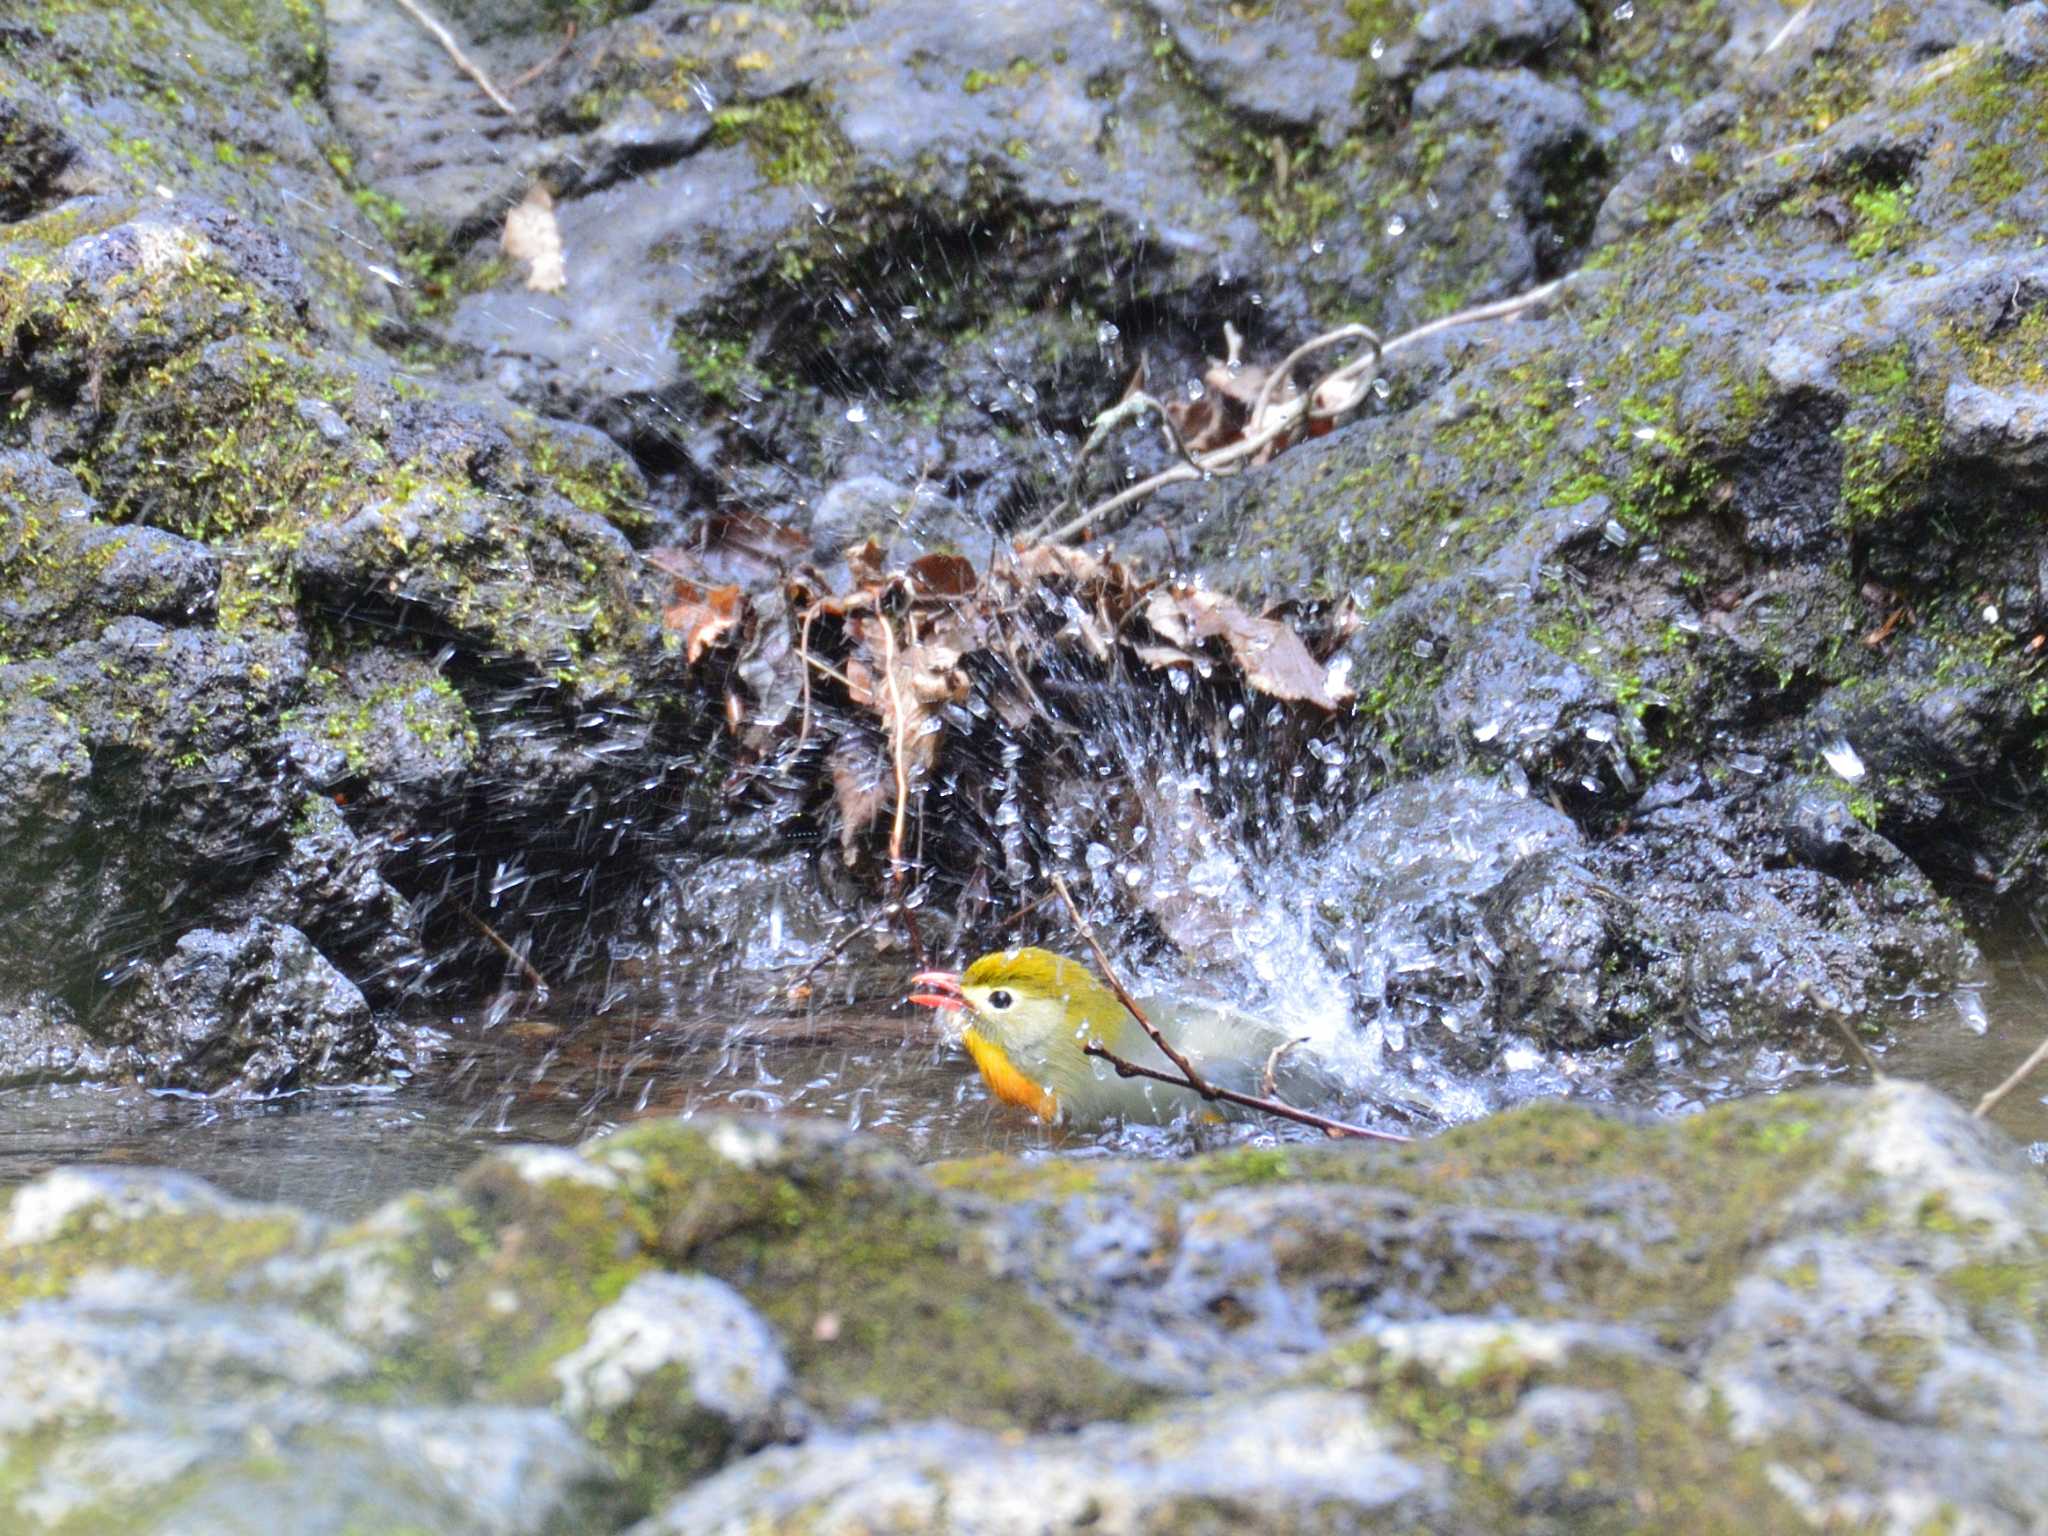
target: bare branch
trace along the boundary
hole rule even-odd
[[[1408,1136],[1361,1126],[1306,1111],[1276,1099],[1264,1098],[1210,1085],[1205,1097],[1235,1104],[1318,1129],[1335,1138],[1367,1139],[1406,1144],[1413,1140]],[[1127,1061],[1091,1039],[1083,1045],[1084,1054],[1107,1061],[1122,1077],[1138,1077],[1185,1089],[1194,1086],[1181,1078]]]
[[[1278,1044],[1269,1055],[1262,1072],[1261,1089],[1265,1096],[1272,1097],[1277,1094],[1276,1074],[1279,1062],[1290,1050],[1309,1041],[1310,1037],[1296,1037]]]
[[[467,56],[449,29],[431,14],[416,0],[394,0],[397,4],[415,19],[440,45],[459,69],[473,80],[499,110],[509,117],[520,117],[520,110],[504,96],[484,71]]]
[[[2048,1037],[2044,1039],[2019,1067],[1996,1087],[1984,1095],[1974,1110],[1974,1116],[1981,1119],[1987,1117],[2007,1095],[2029,1076],[2044,1060],[2048,1060]]]
[[[1079,933],[1091,949],[1105,983],[1155,1044],[1179,1070],[1179,1077],[1127,1061],[1092,1039],[1084,1043],[1083,1053],[1107,1061],[1120,1077],[1139,1077],[1194,1091],[1207,1100],[1227,1102],[1319,1129],[1332,1136],[1406,1143],[1412,1139],[1398,1133],[1380,1131],[1299,1109],[1278,1099],[1246,1094],[1208,1082],[1166,1038],[1122,981],[1060,875],[1053,873],[1050,878]],[[1277,1049],[1268,1062],[1269,1073],[1280,1053]]]
[[[1201,1077],[1192,1064],[1149,1019],[1142,1007],[1123,983],[1087,921],[1074,901],[1063,878],[1055,872],[1051,874],[1051,881],[1066,907],[1079,932],[1093,953],[1107,985],[1155,1044],[1179,1070],[1186,1085],[1210,1099],[1218,1097],[1221,1091]]]
[[[1265,380],[1251,410],[1248,435],[1203,454],[1189,454],[1176,433],[1184,460],[1079,512],[1044,537],[1051,543],[1065,542],[1167,486],[1189,480],[1240,472],[1271,444],[1289,436],[1308,421],[1333,419],[1357,407],[1379,366],[1391,355],[1455,327],[1513,317],[1554,297],[1578,276],[1576,271],[1507,299],[1473,307],[1423,324],[1382,344],[1372,329],[1354,322],[1318,336],[1296,348]],[[1367,353],[1324,375],[1302,393],[1274,408],[1271,400],[1305,356],[1353,338],[1369,342]],[[1134,396],[1098,417],[1096,426],[1077,461],[1063,509],[1077,505],[1081,466],[1098,447],[1103,432],[1140,414],[1134,403],[1157,406],[1150,396]]]

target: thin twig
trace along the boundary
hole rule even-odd
[[[1549,282],[1508,298],[1469,308],[1424,324],[1403,333],[1386,343],[1382,353],[1390,356],[1444,331],[1470,324],[1513,317],[1546,301],[1564,289],[1580,275],[1575,269]]]
[[[1141,1077],[1194,1091],[1210,1102],[1224,1101],[1321,1130],[1334,1137],[1347,1137],[1405,1143],[1412,1139],[1401,1134],[1376,1130],[1303,1110],[1275,1098],[1246,1094],[1208,1082],[1156,1027],[1122,981],[1061,876],[1054,872],[1050,877],[1075,926],[1092,951],[1105,983],[1152,1041],[1180,1071],[1178,1077],[1129,1062],[1092,1039],[1084,1043],[1083,1053],[1107,1061],[1120,1077]]]
[[[562,61],[572,49],[577,35],[577,23],[572,17],[567,24],[566,34],[561,44],[550,56],[512,80],[511,88],[517,90],[532,84]]]
[[[1187,1057],[1178,1050],[1150,1020],[1137,1000],[1124,985],[1088,922],[1074,901],[1062,876],[1055,872],[1051,874],[1051,882],[1065,905],[1078,931],[1093,953],[1104,979],[1117,998],[1155,1044],[1180,1071],[1186,1084],[1207,1098],[1214,1099],[1221,1091],[1203,1079]]]
[[[1079,511],[1083,472],[1090,459],[1114,430],[1148,412],[1158,414],[1177,458],[1190,468],[1200,469],[1171,413],[1154,397],[1142,391],[1134,391],[1096,417],[1089,435],[1076,455],[1070,472],[1067,495],[1061,510]]]
[[[451,32],[415,0],[394,0],[398,5],[407,12],[426,30],[431,34],[460,70],[471,78],[507,117],[520,117],[520,110],[501,93],[485,72],[467,56]]]
[[[795,748],[800,751],[807,742],[812,722],[812,697],[811,670],[813,665],[823,665],[814,661],[809,652],[809,638],[812,624],[819,610],[820,604],[814,603],[806,607],[801,618],[798,649],[801,666],[802,709],[800,731]]]
[[[1065,542],[1126,507],[1178,482],[1240,472],[1271,444],[1288,436],[1307,421],[1335,419],[1361,404],[1369,379],[1387,357],[1447,330],[1464,325],[1512,317],[1553,297],[1577,277],[1576,271],[1507,299],[1474,307],[1425,323],[1382,344],[1369,328],[1356,324],[1336,328],[1299,346],[1266,381],[1254,405],[1248,435],[1167,468],[1087,508],[1042,537],[1051,544]],[[1259,421],[1279,383],[1304,356],[1343,340],[1361,337],[1372,342],[1368,353],[1332,371],[1275,410],[1263,427]],[[1122,405],[1098,418],[1098,423],[1113,418]],[[1062,508],[1073,505],[1076,495],[1072,491]],[[1092,450],[1096,438],[1092,435],[1085,451]]]
[[[810,963],[800,975],[785,988],[785,993],[792,993],[806,986],[819,969],[839,958],[853,941],[882,921],[888,914],[888,908],[876,908],[838,939]]]
[[[1405,1144],[1412,1143],[1412,1137],[1341,1121],[1292,1106],[1276,1099],[1264,1098],[1208,1084],[1205,1097],[1242,1106],[1321,1130],[1331,1137],[1365,1139]],[[1194,1086],[1184,1079],[1127,1061],[1091,1039],[1083,1045],[1084,1054],[1106,1061],[1122,1077],[1140,1077],[1185,1089]]]
[[[1833,1019],[1846,1041],[1875,1081],[1883,1076],[1875,1060],[1848,1020],[1840,1014],[1832,1014]]]
[[[2031,1074],[2044,1060],[2048,1060],[2048,1037],[2041,1042],[2019,1067],[2001,1083],[1982,1097],[1974,1110],[1974,1118],[1984,1118],[2015,1088]]]
[[[878,611],[876,617],[883,630],[885,680],[891,704],[891,754],[896,793],[889,848],[891,864],[892,884],[900,888],[902,881],[902,852],[909,793],[909,776],[905,735],[906,717],[897,673],[895,640],[892,626],[886,616]]]
[[[489,924],[465,904],[458,900],[457,904],[465,915],[481,934],[517,965],[543,1001],[548,996],[550,989],[545,977],[532,965],[525,955],[514,948]]]
[[[1273,396],[1288,380],[1294,368],[1308,356],[1347,340],[1362,339],[1370,344],[1375,365],[1384,351],[1379,337],[1368,327],[1356,323],[1346,325],[1311,339],[1295,349],[1265,379],[1251,409],[1249,420],[1255,426],[1260,422]]]
[[[1002,933],[1017,925],[1047,902],[1053,899],[1055,892],[1046,892],[1017,910],[996,926],[995,933]]]
[[[1279,1044],[1270,1052],[1262,1073],[1261,1090],[1266,1097],[1274,1097],[1277,1093],[1276,1073],[1281,1058],[1292,1049],[1308,1042],[1311,1037],[1295,1037]]]

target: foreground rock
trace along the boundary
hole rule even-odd
[[[0,1360],[15,1388],[0,1419],[0,1515],[11,1532],[322,1531],[735,1533],[1227,1529],[1567,1530],[2037,1529],[2048,1516],[2042,1302],[2048,1291],[2048,1192],[2004,1140],[1929,1091],[1891,1083],[1731,1105],[1679,1122],[1636,1125],[1561,1106],[1515,1111],[1411,1149],[1259,1147],[1176,1165],[975,1160],[919,1172],[862,1138],[767,1121],[649,1122],[578,1151],[514,1150],[347,1228],[230,1200],[175,1174],[70,1170],[46,1175],[0,1204]]]

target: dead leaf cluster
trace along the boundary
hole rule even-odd
[[[655,550],[648,558],[671,582],[663,617],[690,667],[723,686],[728,723],[745,757],[787,765],[790,752],[828,787],[843,861],[852,866],[884,825],[892,887],[901,888],[911,856],[912,823],[952,738],[992,715],[1018,734],[1053,721],[1039,689],[1059,662],[1107,671],[1220,670],[1280,703],[1333,714],[1348,705],[1352,693],[1286,618],[1250,612],[1227,595],[1185,584],[1146,581],[1110,553],[1049,543],[1014,547],[983,572],[958,554],[933,553],[893,568],[873,542],[846,549],[836,580],[800,558],[801,535],[743,515],[718,524],[697,548]],[[969,709],[978,692],[988,708]]]

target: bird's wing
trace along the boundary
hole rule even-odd
[[[1338,1087],[1327,1063],[1307,1045],[1289,1045],[1299,1037],[1281,1023],[1230,1005],[1206,1000],[1167,999],[1147,1011],[1200,1071],[1218,1085],[1249,1093],[1260,1094],[1268,1061],[1274,1062],[1276,1088],[1281,1097],[1311,1103],[1333,1096]],[[1157,1049],[1146,1042],[1147,1062],[1158,1055]]]

